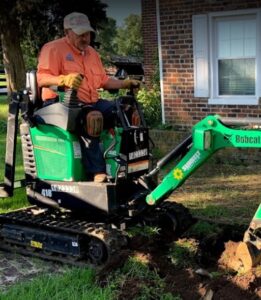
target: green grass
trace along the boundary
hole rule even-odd
[[[8,111],[8,104],[6,96],[0,96],[0,146],[1,144],[0,151],[0,182],[4,182],[4,170],[5,166],[4,164],[5,160],[6,144],[6,127]],[[23,207],[28,206],[28,202],[26,196],[24,188],[19,188],[14,191],[14,197],[0,199],[0,214],[5,212]],[[24,178],[24,173],[22,160],[22,156],[21,143],[20,138],[17,139],[16,160],[16,167],[15,180],[18,180]]]
[[[99,287],[95,281],[95,274],[93,270],[89,269],[84,269],[74,268],[76,269],[69,270],[63,274],[55,275],[53,274],[41,276],[31,281],[25,283],[21,283],[11,288],[7,292],[0,295],[0,300],[17,300],[15,299],[24,300],[45,300],[49,299],[56,300],[94,300],[107,300],[114,299],[115,288],[113,285],[109,285],[105,288]]]
[[[151,226],[148,226],[144,225],[146,226],[134,226],[127,229],[127,233],[130,238],[135,236],[138,235],[144,236],[149,238],[159,234],[160,232],[160,228],[155,227]]]
[[[174,266],[179,269],[188,267],[192,267],[196,265],[195,257],[198,250],[198,245],[195,240],[189,239],[179,239],[170,246],[168,257],[171,261]]]
[[[240,224],[245,225],[249,224],[260,202],[261,184],[260,169],[253,165],[246,166],[240,165],[217,164],[210,161],[204,165],[197,171],[177,190],[172,194],[170,198],[175,201],[180,203],[189,208],[191,212],[194,216],[208,218],[217,222],[225,222],[233,224]]]
[[[128,286],[133,287],[132,283],[136,284],[135,293],[135,300],[147,300],[151,299],[166,300],[180,300],[181,298],[177,295],[175,296],[166,291],[166,285],[163,279],[159,277],[156,271],[149,268],[147,264],[142,262],[135,258],[129,258],[123,267],[111,273],[104,287],[100,286],[96,279],[96,275],[94,270],[86,268],[79,268],[65,269],[64,274],[53,274],[40,276],[30,281],[17,284],[4,293],[0,294],[0,300],[45,300],[49,299],[56,300],[109,300],[124,299],[124,294],[128,293]]]
[[[124,295],[130,296],[129,293],[133,292],[133,285],[135,285],[135,297],[132,299],[139,300],[147,300],[151,299],[166,300],[177,300],[181,299],[178,295],[174,295],[166,291],[166,284],[163,278],[159,276],[156,270],[150,268],[147,261],[142,260],[138,257],[130,257],[122,268],[114,272],[111,277],[112,282],[116,285],[118,292],[116,299],[125,299]],[[119,287],[121,287],[121,291],[119,293]]]
[[[207,222],[203,221],[198,221],[188,230],[189,234],[190,235],[195,237],[199,239],[203,238],[214,233],[216,233],[220,232],[221,228],[216,224],[211,224]]]

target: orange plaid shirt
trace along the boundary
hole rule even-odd
[[[42,78],[47,76],[51,77],[53,76],[66,75],[70,73],[79,73],[85,76],[77,92],[77,95],[80,100],[87,103],[95,103],[98,99],[98,94],[97,89],[102,88],[109,78],[106,74],[100,58],[97,52],[93,48],[89,46],[86,51],[82,52],[77,49],[70,44],[66,36],[64,37],[45,44],[41,50],[39,57],[37,76],[38,81]],[[55,92],[48,88],[42,88],[42,96],[43,100],[54,98],[58,95]]]

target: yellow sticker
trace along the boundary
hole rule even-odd
[[[183,179],[184,174],[182,170],[178,168],[177,168],[173,171],[173,175],[175,179],[179,180]]]
[[[43,248],[43,244],[39,242],[31,240],[30,244],[32,247],[42,249]]]

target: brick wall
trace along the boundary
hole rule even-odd
[[[159,0],[160,10],[163,72],[164,80],[164,94],[166,122],[176,125],[180,129],[184,130],[189,128],[198,121],[210,114],[219,114],[223,116],[234,117],[261,117],[261,111],[260,106],[232,105],[208,105],[208,98],[194,98],[193,58],[192,33],[192,16],[195,14],[202,14],[212,12],[254,8],[261,7],[261,1],[255,0],[189,0]],[[145,67],[145,76],[150,75],[153,67],[152,56],[157,50],[156,38],[156,20],[155,1],[142,0],[143,17],[144,27],[143,32],[145,57],[144,61]]]
[[[147,86],[150,86],[151,77],[152,77],[155,71],[155,61],[157,58],[158,51],[157,46],[157,35],[156,12],[156,0],[142,0],[142,30],[144,50],[146,52],[144,56],[144,64],[145,82]]]

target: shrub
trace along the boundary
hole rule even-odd
[[[145,118],[146,121],[148,126],[153,127],[158,126],[161,122],[161,102],[160,93],[159,89],[155,86],[154,88],[149,90],[145,88],[143,88],[139,91],[137,96],[138,102],[142,105]]]

